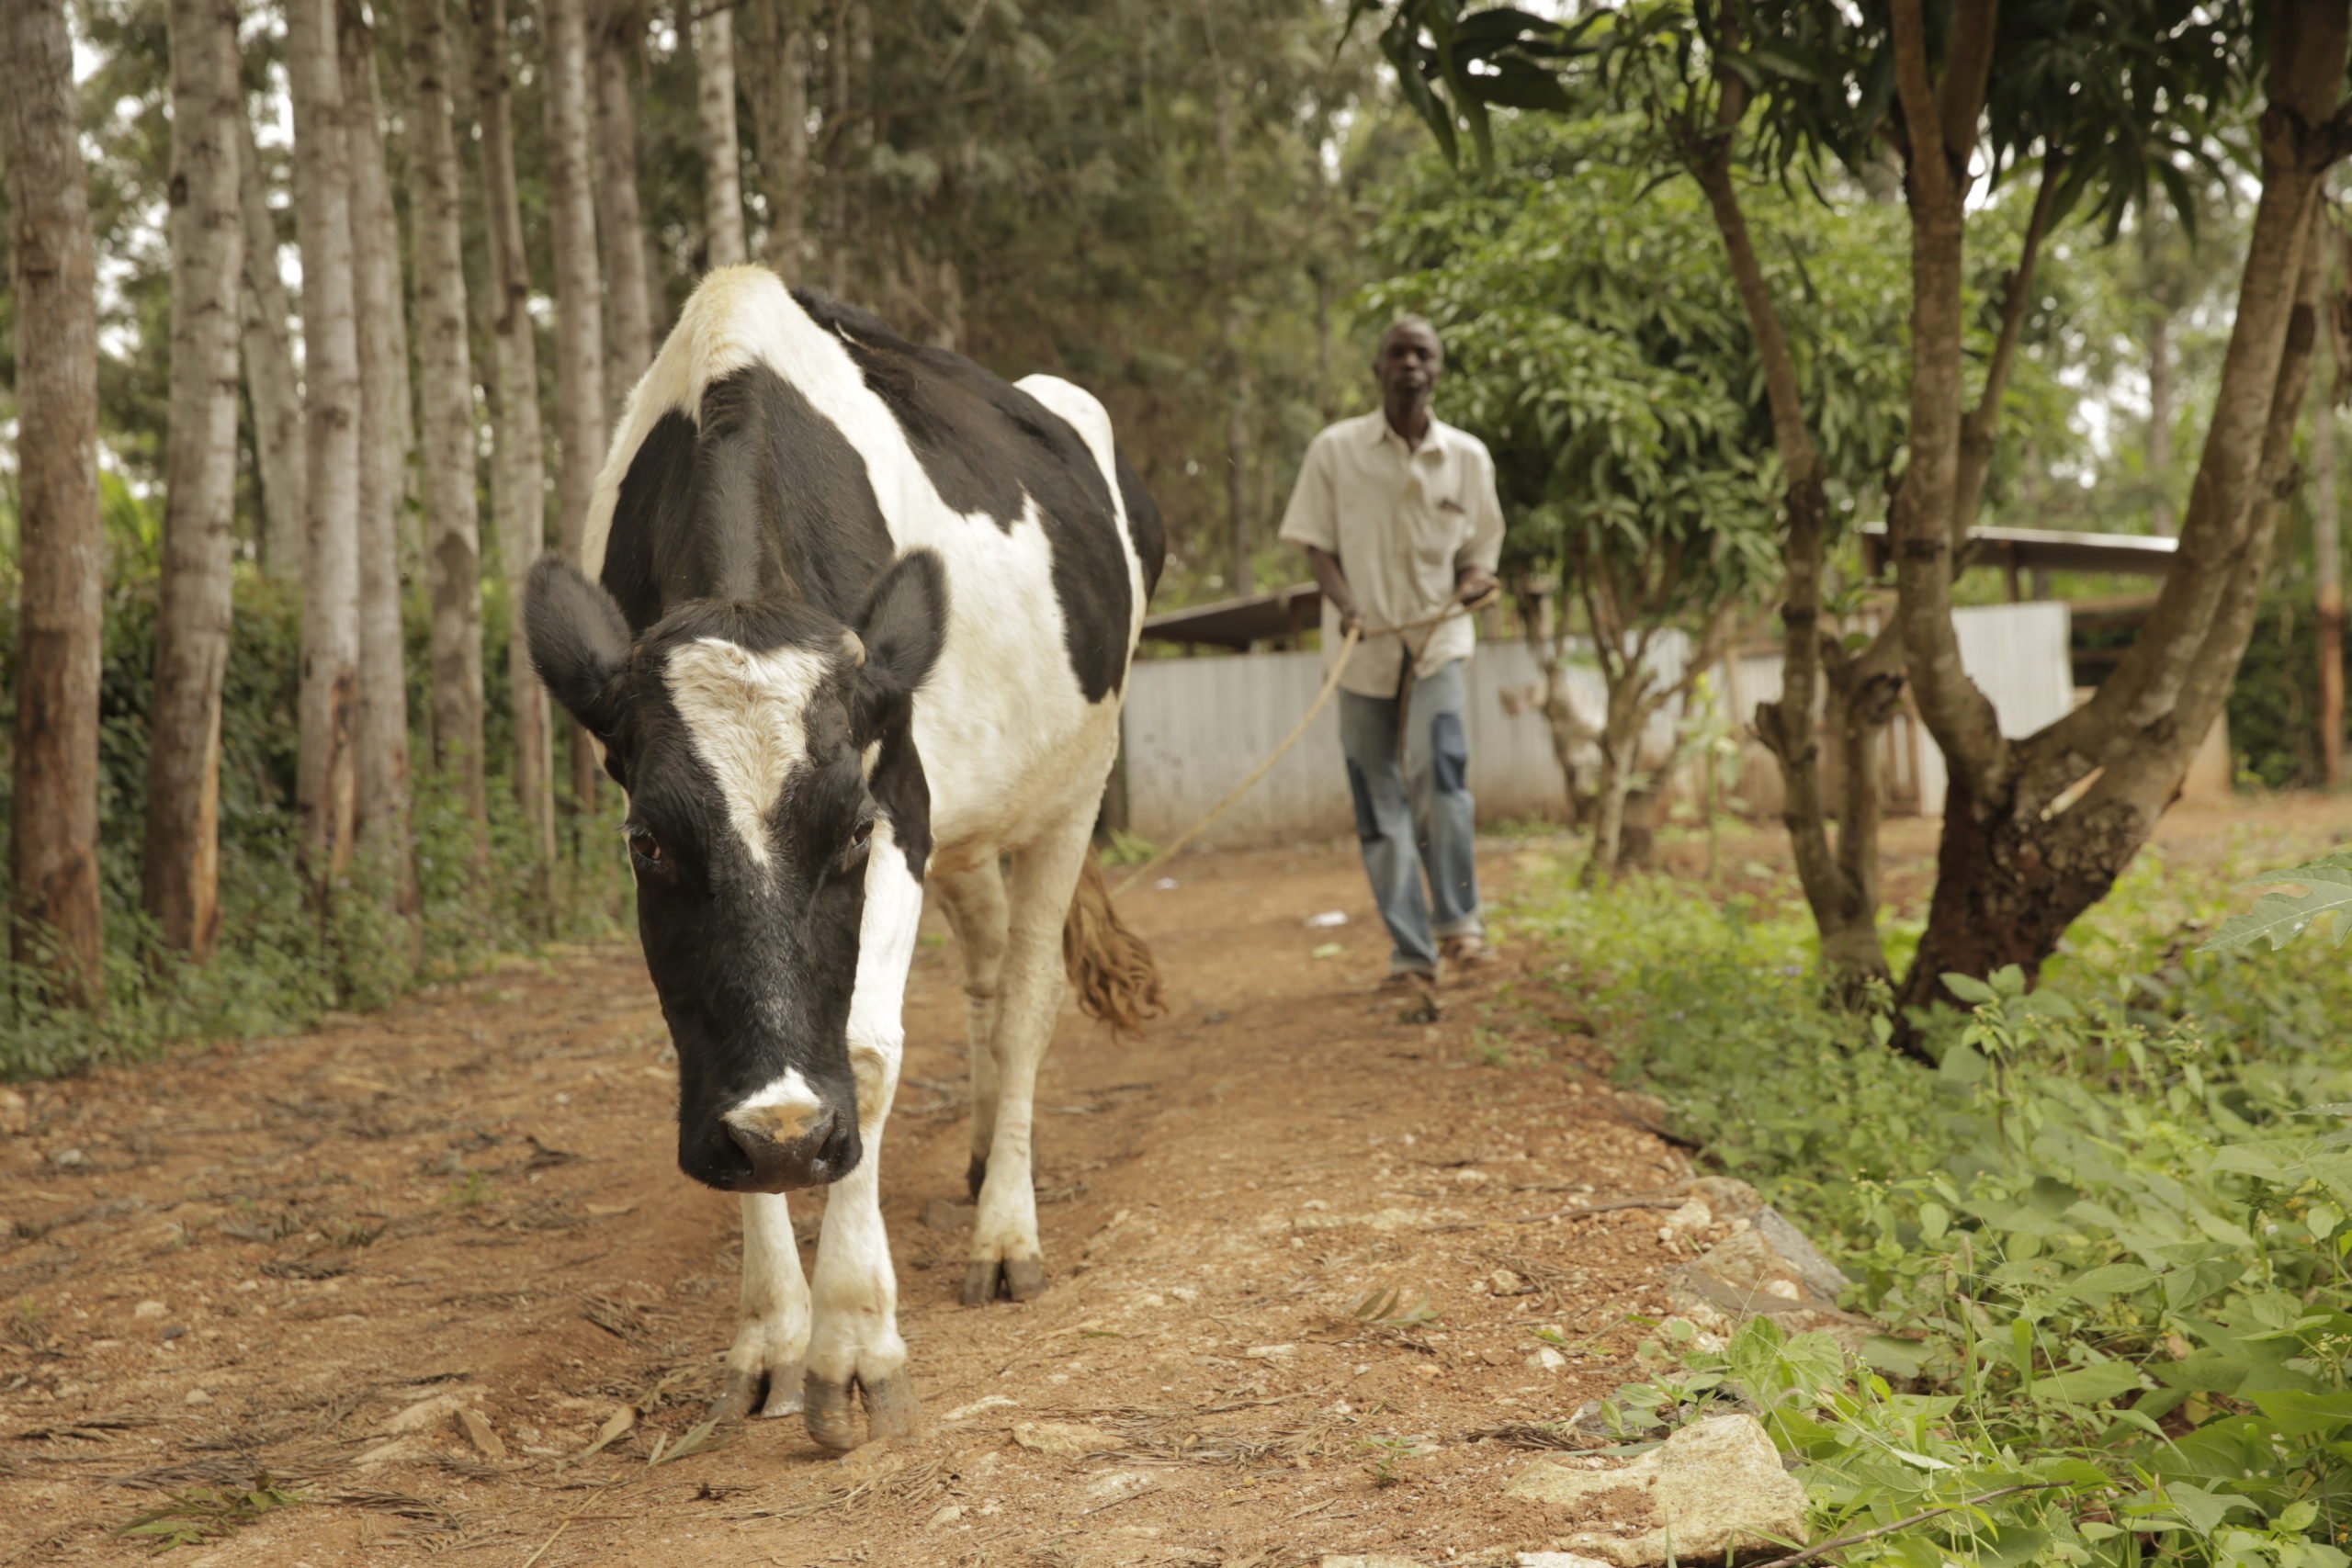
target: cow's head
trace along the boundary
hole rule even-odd
[[[860,1159],[857,1064],[853,1062],[853,1000],[862,956],[896,953],[900,978],[921,909],[920,878],[930,844],[927,788],[910,730],[912,695],[937,660],[945,631],[945,581],[936,556],[915,551],[888,570],[850,625],[803,603],[687,602],[634,640],[615,600],[569,564],[549,557],[533,570],[526,607],[530,655],[548,691],[604,745],[607,769],[628,793],[627,843],[637,883],[641,944],[678,1052],[681,1086],[679,1161],[687,1175],[720,1190],[775,1191],[837,1181]],[[865,1024],[896,1028],[896,986],[883,1018]]]

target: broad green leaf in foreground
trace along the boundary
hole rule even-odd
[[[2332,918],[2339,944],[2352,934],[2352,855],[2339,853],[2311,863],[2265,874],[2256,879],[2256,885],[2301,886],[2301,894],[2267,893],[2256,900],[2252,909],[2230,918],[2198,951],[2204,952],[2240,950],[2267,938],[2274,951],[2301,934],[2316,921]]]

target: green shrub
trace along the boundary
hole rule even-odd
[[[1761,1411],[1784,1450],[1801,1459],[1823,1536],[1915,1521],[1847,1551],[1846,1562],[1988,1562],[2264,1563],[2342,1568],[2352,1519],[2352,1234],[2351,1045],[2342,1036],[2352,974],[2319,944],[2256,959],[2191,953],[2181,932],[2229,901],[2224,879],[2185,886],[2150,864],[2076,931],[2036,993],[2011,971],[1969,991],[1974,1013],[1936,1026],[1932,1071],[1880,1048],[1883,1022],[1824,1006],[1801,906],[1748,901],[1713,908],[1696,893],[1647,883],[1594,898],[1556,897],[1520,912],[1517,926],[1569,956],[1555,976],[1615,1051],[1619,1074],[1657,1093],[1710,1162],[1758,1184],[1859,1281],[1849,1303],[1889,1326],[1856,1365],[1828,1340],[1752,1323],[1721,1348],[1665,1335],[1647,1349],[1646,1376],[1613,1402],[1628,1423],[1676,1418],[1734,1390]]]
[[[422,734],[412,737],[420,918],[413,928],[390,913],[364,865],[355,869],[323,924],[308,902],[297,865],[294,799],[300,655],[299,593],[243,571],[236,583],[232,646],[224,682],[220,815],[222,945],[203,968],[157,959],[140,898],[156,596],[152,578],[118,582],[107,592],[100,709],[100,872],[107,931],[107,1006],[97,1015],[45,1006],[31,978],[0,957],[0,1078],[58,1075],[100,1061],[152,1055],[172,1041],[282,1032],[307,1025],[329,1009],[379,1007],[420,983],[472,970],[500,953],[525,950],[545,940],[609,934],[628,921],[633,891],[618,853],[594,853],[563,866],[552,901],[537,893],[526,830],[504,772],[492,772],[488,852],[479,863],[452,781],[421,766],[429,750]],[[494,761],[512,755],[503,596],[486,604],[486,752]],[[5,754],[13,722],[15,627],[12,609],[0,611],[0,820],[10,806]],[[426,715],[425,607],[412,602],[406,616],[413,723]],[[600,851],[613,835],[591,832],[584,840]]]

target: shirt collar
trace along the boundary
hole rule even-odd
[[[1385,410],[1375,410],[1370,416],[1374,438],[1370,445],[1380,446],[1393,441],[1409,457],[1439,448],[1450,429],[1432,412],[1428,432],[1418,449],[1408,446],[1404,438],[1395,431],[1386,419]]]

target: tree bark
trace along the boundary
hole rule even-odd
[[[746,0],[744,42],[754,137],[768,223],[763,247],[763,259],[791,285],[803,281],[807,266],[805,237],[808,158],[807,139],[808,85],[806,0]]]
[[[97,489],[97,376],[94,242],[64,0],[14,0],[0,7],[0,73],[6,89],[0,108],[0,162],[8,180],[14,227],[20,591],[12,810],[13,957],[42,973],[57,1000],[96,1008],[104,998],[103,938],[97,857],[98,705],[104,550]]]
[[[1758,705],[1753,725],[1783,774],[1783,820],[1832,986],[1850,998],[1891,977],[1876,923],[1879,806],[1875,770],[1845,769],[1835,840],[1821,777],[1820,735],[1814,711],[1824,692],[1824,659],[1838,649],[1836,628],[1823,624],[1829,499],[1807,423],[1795,361],[1732,177],[1730,154],[1748,95],[1738,76],[1721,74],[1716,121],[1710,134],[1684,147],[1683,160],[1705,195],[1758,347],[1784,486],[1783,684],[1779,699]],[[1882,637],[1867,660],[1835,664],[1841,678],[1827,690],[1827,726],[1846,757],[1875,757],[1874,734],[1892,716],[1902,687],[1898,644]],[[1725,7],[1716,13],[1726,39],[1736,42],[1736,13]]]
[[[548,177],[552,212],[558,321],[557,412],[560,462],[558,478],[560,537],[565,557],[579,561],[590,498],[602,458],[606,430],[600,278],[590,150],[590,83],[583,0],[542,0],[541,14],[547,43],[547,115]],[[583,818],[594,813],[598,764],[587,734],[575,724],[571,728],[570,809]]]
[[[2329,391],[2314,408],[2311,441],[2313,479],[2313,551],[2319,669],[2317,672],[2319,744],[2324,784],[2333,790],[2344,783],[2344,620],[2341,522],[2336,414],[2346,390],[2343,367],[2333,354],[2322,354],[2329,368]],[[2343,298],[2340,280],[2323,297],[2331,313],[2341,312]],[[2321,244],[2323,262],[2329,259],[2327,245]]]
[[[411,0],[408,7],[410,198],[422,408],[422,456],[428,511],[426,560],[430,599],[430,736],[434,768],[455,781],[462,807],[479,833],[488,823],[484,745],[481,544],[477,493],[477,435],[461,231],[461,180],[451,100],[452,53],[445,0]]]
[[[360,646],[359,484],[361,414],[355,299],[350,175],[337,57],[335,0],[288,0],[288,69],[293,98],[298,232],[302,256],[307,502],[297,798],[301,861],[314,897],[323,907],[349,863],[354,845],[357,783],[356,752]]]
[[[2167,305],[2158,305],[2149,318],[2148,333],[2150,414],[2146,443],[2146,464],[2154,493],[2151,507],[2151,523],[2155,535],[2169,536],[2177,533],[2177,522],[2171,489],[2173,459],[2173,423],[2175,416],[2175,372],[2171,342],[2172,312]]]
[[[241,290],[244,238],[238,161],[244,120],[239,69],[237,0],[173,0],[169,17],[173,107],[170,228],[173,253],[171,383],[163,570],[158,615],[142,869],[142,899],[161,949],[203,963],[211,956],[219,933],[219,773],[222,682],[231,644]]]
[[[518,195],[512,120],[513,91],[505,0],[474,0],[477,108],[480,118],[486,228],[491,252],[494,407],[493,496],[508,609],[508,675],[515,740],[512,784],[528,831],[535,871],[535,897],[539,909],[550,909],[556,848],[551,716],[548,698],[532,666],[521,608],[527,572],[545,547],[545,461],[535,331],[527,310],[530,287]]]
[[[300,384],[292,349],[293,309],[279,267],[279,233],[267,195],[266,175],[241,96],[239,177],[243,224],[243,344],[244,373],[252,404],[261,485],[263,512],[259,553],[264,571],[274,580],[297,583],[302,579],[307,506],[307,478]]]
[[[698,71],[698,107],[705,158],[705,194],[707,265],[713,268],[741,264],[748,259],[742,204],[736,99],[736,77],[732,10],[721,9],[704,14],[694,23]]]
[[[386,162],[375,34],[358,0],[338,0],[337,45],[345,105],[346,154],[350,162],[354,300],[360,386],[358,521],[360,649],[356,735],[356,832],[358,844],[393,911],[412,918],[419,909],[413,845],[405,651],[401,608],[401,528],[411,421],[405,406],[407,349],[400,242]]]
[[[646,28],[640,0],[603,0],[594,20],[592,43],[597,176],[596,212],[602,245],[606,302],[605,387],[608,422],[616,425],[629,393],[655,354],[654,312],[648,247],[639,188],[636,112],[630,63],[643,50]]]

